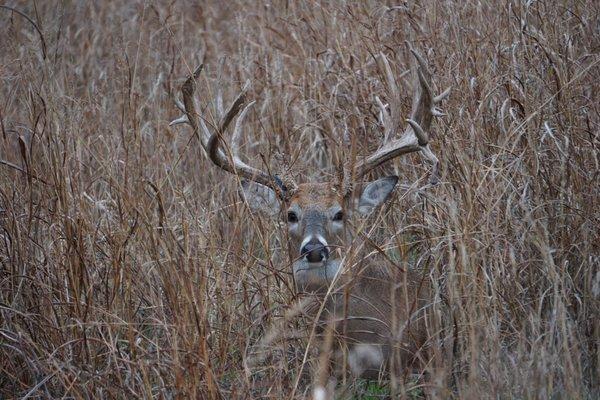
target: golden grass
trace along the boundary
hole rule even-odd
[[[316,354],[306,351],[305,324],[299,317],[280,226],[262,215],[251,215],[238,198],[235,179],[212,166],[187,128],[167,126],[178,114],[173,99],[203,52],[207,65],[199,94],[209,120],[218,114],[220,98],[226,107],[247,79],[251,82],[249,97],[257,101],[247,119],[245,152],[254,164],[261,165],[260,153],[273,169],[276,152],[289,153],[296,174],[323,180],[334,172],[330,158],[344,149],[344,131],[362,145],[361,154],[374,150],[381,136],[374,96],[387,97],[378,54],[384,52],[397,76],[412,66],[406,40],[426,55],[438,92],[452,85],[453,91],[442,107],[448,115],[433,122],[432,145],[441,162],[442,184],[418,194],[398,192],[383,219],[387,247],[400,246],[399,259],[427,272],[437,286],[432,341],[457,336],[453,351],[441,350],[432,379],[442,398],[593,398],[599,395],[600,197],[599,183],[600,41],[598,3],[570,1],[526,2],[473,2],[409,2],[392,7],[380,2],[277,2],[262,5],[241,1],[184,4],[177,2],[11,2],[0,10],[0,395],[4,398],[288,398],[308,395]],[[381,168],[376,175],[397,171],[405,184],[423,185],[428,169],[418,156],[408,156]],[[408,79],[402,86],[407,98],[401,116],[409,114],[412,91]],[[252,364],[262,344],[271,353]],[[410,396],[410,389],[401,385],[399,396]],[[286,338],[276,338],[273,331],[286,331]]]

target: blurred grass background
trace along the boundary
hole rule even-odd
[[[304,179],[327,180],[349,137],[361,144],[361,155],[375,150],[382,136],[375,96],[387,98],[379,54],[384,53],[397,77],[412,67],[406,40],[428,60],[437,92],[454,87],[443,107],[447,115],[434,121],[431,146],[440,159],[442,183],[418,195],[398,191],[382,223],[384,246],[399,248],[398,257],[429,274],[437,290],[433,312],[442,336],[457,335],[454,349],[439,355],[433,381],[441,398],[589,399],[598,397],[600,262],[599,142],[600,6],[597,2],[565,1],[269,2],[232,0],[227,2],[123,1],[107,2],[9,1],[0,11],[0,398],[302,398],[309,394],[314,351],[305,364],[305,320],[295,317],[297,304],[280,223],[247,211],[237,195],[236,180],[211,165],[188,128],[167,126],[179,113],[173,103],[182,82],[204,56],[206,67],[198,93],[208,120],[215,119],[250,79],[249,98],[257,102],[246,119],[244,152],[252,164],[274,167],[277,152],[289,154],[293,171]],[[395,160],[371,175],[398,172],[404,184],[424,185],[428,167],[415,155]],[[275,329],[288,333],[267,343],[273,352],[256,365],[249,363],[254,347]],[[412,91],[408,74],[400,86],[406,95],[402,118],[409,114]],[[400,396],[415,394],[406,386]]]

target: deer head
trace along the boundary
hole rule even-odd
[[[435,106],[449,94],[449,88],[439,96],[433,97],[430,85],[430,74],[422,57],[411,48],[417,63],[414,96],[411,115],[406,121],[408,125],[400,138],[395,138],[400,122],[396,114],[400,107],[400,98],[397,86],[387,59],[381,54],[386,74],[387,84],[391,92],[389,108],[376,97],[384,130],[384,141],[377,151],[367,157],[359,159],[350,174],[344,167],[345,173],[337,183],[303,183],[298,185],[290,175],[275,175],[253,168],[242,161],[238,154],[241,127],[251,103],[243,109],[235,125],[230,146],[223,146],[223,136],[228,126],[242,108],[246,95],[246,87],[236,99],[217,127],[211,130],[197,113],[193,93],[202,67],[198,68],[182,86],[183,104],[177,103],[185,115],[171,123],[189,123],[212,161],[217,166],[240,177],[245,201],[251,208],[264,211],[270,214],[283,214],[288,227],[291,255],[295,261],[293,265],[294,278],[300,290],[317,291],[326,290],[338,270],[341,251],[349,239],[346,227],[347,220],[355,213],[368,214],[387,200],[399,180],[397,176],[389,176],[370,182],[358,193],[353,193],[352,185],[348,184],[349,176],[360,179],[376,167],[399,156],[413,152],[419,152],[432,164],[431,183],[436,184],[438,160],[429,148],[427,132],[435,115],[442,115]]]
[[[305,183],[298,185],[293,195],[284,201],[278,200],[274,190],[253,182],[244,182],[243,187],[244,194],[249,206],[268,212],[272,210],[281,210],[287,225],[290,254],[294,260],[293,271],[296,284],[300,290],[314,292],[326,290],[337,272],[343,252],[351,238],[350,231],[346,226],[348,219],[356,212],[368,214],[387,199],[398,181],[398,177],[390,176],[368,183],[355,202],[351,192],[343,193],[332,183]]]

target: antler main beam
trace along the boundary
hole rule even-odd
[[[198,114],[194,95],[197,82],[203,68],[202,63],[188,78],[182,86],[183,103],[176,101],[176,105],[185,114],[169,123],[171,125],[186,123],[191,126],[195,135],[199,138],[201,144],[211,161],[220,168],[247,180],[253,181],[271,188],[282,198],[289,196],[296,188],[295,183],[289,178],[285,180],[286,184],[276,176],[272,176],[243,162],[238,154],[242,127],[246,115],[254,101],[244,106],[249,83],[247,83],[232,104],[221,120],[218,127],[211,130],[207,125],[202,117]],[[242,110],[235,124],[231,146],[224,149],[222,145],[224,141],[223,136],[228,127],[238,114]]]
[[[376,99],[381,109],[382,121],[385,130],[384,143],[377,151],[358,162],[355,168],[357,178],[363,177],[370,171],[386,162],[402,155],[419,151],[432,166],[432,171],[430,177],[430,183],[434,184],[438,183],[438,159],[429,147],[429,137],[427,133],[430,128],[433,117],[443,115],[436,107],[450,92],[450,87],[438,96],[433,96],[430,84],[431,75],[423,58],[410,46],[411,51],[417,61],[415,91],[410,118],[405,120],[409,125],[400,138],[392,140],[399,125],[395,114],[400,108],[400,100],[399,91],[385,55],[381,54],[385,68],[387,85],[391,92],[390,105],[392,116],[388,116],[386,107],[380,100]]]

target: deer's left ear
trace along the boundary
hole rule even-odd
[[[257,211],[261,211],[271,216],[278,214],[280,206],[276,193],[271,188],[255,182],[247,181],[242,181],[242,192],[245,199],[250,208]]]
[[[368,184],[364,189],[360,196],[358,203],[358,212],[364,215],[371,213],[375,208],[385,202],[396,185],[398,181],[398,176],[389,176],[387,177],[381,178]]]

